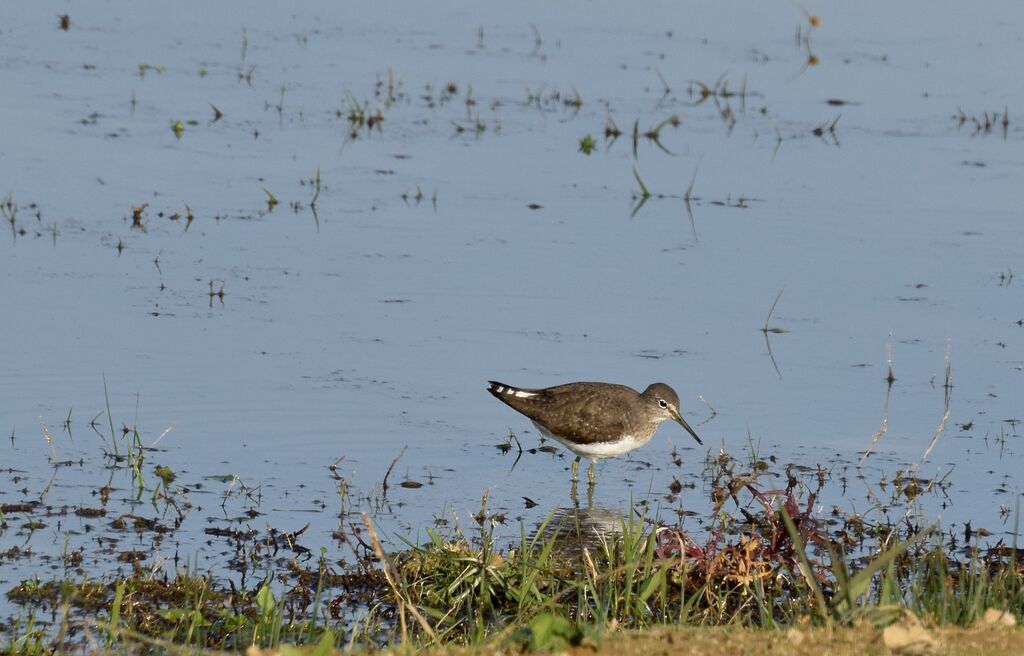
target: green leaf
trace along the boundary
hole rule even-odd
[[[327,628],[324,632],[313,651],[311,656],[331,656],[334,648],[334,634],[331,629]]]
[[[272,616],[276,610],[276,603],[272,592],[267,583],[264,583],[258,592],[256,598],[257,605],[261,612],[262,617],[265,618]]]
[[[583,632],[577,627],[564,617],[548,613],[544,613],[534,618],[530,623],[530,649],[534,651],[547,650],[563,650],[570,645],[578,645],[584,638]]]
[[[815,598],[818,614],[828,627],[832,625],[832,619],[828,612],[824,595],[814,576],[814,572],[807,558],[801,538],[793,520],[785,508],[781,506],[779,510],[790,538],[793,543],[793,548],[798,558],[799,569]]]
[[[165,486],[172,484],[176,477],[176,474],[167,466],[160,465],[155,467],[155,473],[157,477],[161,479]]]
[[[841,603],[838,610],[851,610],[845,607],[845,599],[853,600],[866,593],[875,574],[882,569],[886,568],[911,547],[917,544],[930,534],[935,528],[935,524],[918,533],[910,539],[898,544],[874,558],[867,566],[849,579],[844,594],[840,595]]]
[[[646,186],[640,177],[637,170],[634,165],[633,170],[634,176],[640,187],[641,191],[641,198],[645,199],[649,198],[651,194]]]
[[[118,584],[115,592],[115,596],[112,604],[111,613],[109,624],[109,631],[108,646],[113,642],[115,634],[119,627],[121,607],[126,583],[123,579]]]
[[[665,577],[665,568],[661,567],[654,575],[650,577],[639,593],[639,601],[646,602],[647,600],[659,586],[663,584]]]

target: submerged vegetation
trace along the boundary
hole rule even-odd
[[[227,358],[268,358],[270,372],[285,360],[324,357],[357,363],[324,366],[313,384],[334,389],[342,383],[384,391],[352,399],[408,401],[412,380],[388,381],[356,354],[386,343],[393,358],[428,352],[423,344],[448,342],[459,321],[507,308],[499,287],[471,287],[498,269],[521,290],[541,283],[544,302],[532,305],[534,291],[518,300],[547,314],[566,300],[622,313],[667,331],[643,344],[614,345],[610,329],[592,342],[650,359],[687,354],[677,333],[682,320],[720,313],[730,318],[743,297],[737,285],[756,277],[773,296],[763,298],[765,353],[780,381],[784,375],[771,348],[800,340],[800,327],[821,320],[821,333],[838,327],[807,308],[824,298],[844,296],[843,281],[861,283],[861,277],[834,276],[835,286],[821,284],[824,295],[802,282],[822,273],[836,254],[861,256],[880,281],[869,305],[844,307],[842,315],[877,307],[872,303],[891,294],[892,281],[923,289],[932,263],[921,272],[890,268],[886,261],[917,227],[902,226],[867,250],[831,215],[813,219],[838,246],[829,251],[807,242],[815,204],[786,198],[820,193],[840,177],[813,177],[817,169],[835,172],[842,141],[857,144],[842,154],[868,152],[866,134],[922,138],[904,125],[876,124],[857,116],[859,102],[820,95],[809,118],[795,84],[783,95],[768,92],[772,73],[680,81],[685,71],[661,64],[667,75],[647,57],[674,38],[648,35],[651,52],[644,59],[620,58],[622,74],[645,85],[644,77],[657,77],[661,87],[645,88],[638,104],[593,82],[585,97],[568,81],[510,90],[522,73],[502,75],[499,83],[481,84],[493,71],[486,63],[507,55],[537,65],[570,49],[530,25],[530,34],[479,27],[473,56],[481,65],[465,69],[430,69],[427,60],[408,66],[417,77],[406,82],[389,66],[370,86],[349,70],[382,63],[369,51],[365,60],[345,60],[345,69],[275,65],[278,35],[263,27],[255,32],[260,66],[249,59],[249,32],[242,26],[239,63],[225,66],[198,49],[185,66],[190,79],[179,105],[160,94],[183,75],[181,62],[127,67],[140,98],[120,109],[99,101],[74,129],[45,127],[81,149],[155,134],[164,157],[180,157],[150,168],[143,157],[131,163],[137,170],[174,171],[173,180],[121,179],[101,166],[84,177],[125,186],[101,193],[115,198],[117,218],[83,220],[82,207],[103,217],[102,205],[73,184],[54,198],[34,189],[0,194],[0,219],[8,225],[12,242],[24,251],[28,294],[54,274],[23,239],[97,239],[118,269],[91,269],[92,252],[70,261],[63,280],[113,281],[111,289],[132,291],[134,301],[100,304],[103,310],[130,305],[132,314],[108,315],[109,326],[129,325],[149,341],[114,344],[138,362],[209,359],[212,349],[225,348]],[[103,406],[40,419],[43,442],[23,448],[29,440],[12,428],[10,447],[36,461],[5,463],[6,485],[0,490],[0,656],[69,652],[149,653],[300,646],[320,655],[333,649],[492,648],[519,651],[598,648],[630,631],[648,631],[645,645],[609,649],[645,654],[669,649],[682,630],[688,642],[709,639],[726,630],[752,654],[780,645],[804,653],[818,654],[838,635],[836,653],[860,653],[868,643],[879,648],[932,654],[952,627],[972,632],[966,640],[1004,653],[1024,653],[1024,635],[1011,627],[1024,618],[1024,564],[1017,544],[1020,491],[1008,473],[994,492],[1007,501],[975,521],[977,525],[997,511],[1006,531],[998,535],[968,522],[944,526],[933,519],[928,502],[946,508],[953,464],[932,474],[920,472],[940,435],[951,425],[951,337],[946,346],[945,377],[935,372],[928,386],[943,396],[943,412],[930,444],[917,464],[864,465],[887,430],[894,357],[890,332],[882,422],[859,461],[785,462],[750,443],[748,453],[719,449],[684,459],[674,449],[635,470],[658,472],[645,493],[634,475],[627,488],[641,496],[617,507],[595,505],[592,486],[582,504],[573,484],[568,508],[548,508],[523,495],[527,512],[517,515],[485,493],[477,513],[461,516],[447,506],[398,530],[395,497],[433,485],[435,472],[394,471],[404,447],[377,482],[359,485],[341,469],[345,456],[328,466],[298,464],[283,474],[256,468],[244,477],[231,471],[180,471],[162,443],[174,425],[149,435],[135,419],[119,422],[103,379]],[[330,323],[299,303],[338,302],[346,314],[323,332],[279,350],[281,332],[250,342],[235,338],[253,324],[224,322],[223,341],[206,340],[204,317],[195,310],[267,307],[287,296],[289,321]],[[596,196],[577,213],[589,220],[607,199],[630,200],[617,211],[661,231],[651,242],[601,253],[589,237],[608,230],[607,222],[576,223],[568,204]],[[1008,101],[958,110],[941,124],[961,140],[984,136],[987,143],[1014,139]],[[720,246],[705,258],[722,266],[676,275],[689,262],[672,255],[691,247],[669,233],[685,210],[693,243],[699,242],[693,211],[736,209],[750,212],[713,215],[712,234]],[[430,310],[412,317],[398,314],[435,282],[455,298],[444,323],[405,350],[393,349],[406,325],[424,332]],[[268,232],[236,251],[237,261],[223,256],[252,220],[289,231],[278,206],[310,211],[318,242],[273,238]],[[753,181],[760,163],[728,159],[736,142],[747,139],[773,161],[789,156],[803,161],[775,179],[797,178],[799,186],[774,188]],[[999,407],[979,398],[957,424],[965,434],[977,422],[1002,422],[982,439],[998,445],[1001,458],[1017,417],[993,420]],[[806,12],[795,34],[799,63],[788,82],[823,64],[812,50],[822,19]],[[90,83],[101,74],[126,70],[100,58],[98,64],[18,55],[50,71],[78,71]],[[633,293],[656,281],[656,291],[688,292],[686,313],[650,316],[647,305],[661,301]],[[550,443],[526,449],[511,429],[499,455],[549,457],[552,466],[565,454]],[[1010,397],[1021,366],[1018,355],[998,356],[1010,382],[987,384],[979,394]],[[521,171],[540,171],[538,160],[557,162],[551,187],[522,188]],[[529,321],[507,329],[532,340],[536,335],[560,343],[574,338]],[[985,259],[1002,292],[1014,293],[1012,260]],[[524,233],[511,207],[548,208],[561,219],[529,222]],[[569,270],[584,281],[592,270],[619,274],[591,284],[551,290]],[[145,306],[147,318],[180,316],[170,332],[128,322]],[[990,165],[1002,176],[1009,158],[986,157],[961,161],[972,172]],[[953,209],[972,224],[960,235],[972,240],[983,235],[981,214]],[[628,278],[634,263],[658,245],[659,265]],[[363,325],[351,324],[370,302],[393,311]],[[822,269],[781,269],[787,258],[814,256]],[[930,298],[928,305],[943,313],[966,302],[955,295]],[[232,426],[232,449],[264,415]],[[877,184],[878,178],[860,177],[865,164],[841,177],[855,180],[857,190]],[[461,57],[443,41],[411,52]],[[58,15],[59,29],[84,34],[85,21]],[[67,103],[96,98],[74,87],[53,97]],[[355,40],[355,29],[335,39],[326,30],[312,32],[315,42]],[[948,217],[930,241],[952,240],[954,219]],[[723,279],[726,286],[680,287],[680,281]],[[819,354],[835,343],[803,341],[798,348]],[[513,134],[528,146],[518,153],[498,140]],[[436,266],[448,276],[405,284]],[[14,153],[48,174],[47,158]],[[82,350],[101,352],[115,342],[81,341]],[[780,306],[785,273],[800,278]],[[64,308],[66,298],[38,296],[38,305]],[[418,371],[435,371],[437,351],[423,357]],[[12,345],[34,324],[11,323]],[[897,149],[870,154],[879,171]],[[755,47],[745,57],[762,67],[770,57]],[[161,389],[191,384],[194,368]],[[389,344],[375,333],[385,322],[397,338]],[[195,161],[195,176],[177,176],[182,162]],[[310,32],[294,34],[297,49],[309,48]],[[525,34],[533,49],[508,55]],[[922,292],[896,298],[901,304],[926,300]],[[842,193],[817,204],[818,211],[845,199]],[[580,331],[602,313],[580,314]],[[266,401],[266,389],[247,397],[256,406]],[[983,344],[1009,348],[1001,333]],[[908,206],[923,198],[907,185]],[[504,226],[500,232],[486,232],[485,220]],[[142,278],[132,261],[160,278]],[[202,197],[206,177],[219,182]],[[495,340],[492,328],[472,339]],[[556,245],[549,251],[535,250],[540,241]],[[74,209],[56,211],[73,195]],[[358,298],[337,293],[342,288],[359,291]],[[399,198],[406,222],[395,220]],[[361,288],[376,278],[389,286]],[[221,219],[237,219],[215,234]],[[319,261],[317,269],[303,268],[307,259]],[[756,253],[771,253],[771,260],[754,260]],[[53,398],[38,400],[51,413]],[[779,242],[761,240],[777,230]],[[465,250],[444,250],[446,240]]]
[[[488,520],[474,537],[431,535],[431,543],[384,555],[370,523],[365,555],[343,570],[320,557],[315,567],[303,566],[294,555],[273,575],[244,589],[208,573],[181,570],[173,576],[139,567],[132,576],[109,581],[29,579],[6,592],[8,599],[27,610],[6,628],[9,653],[36,653],[95,642],[107,645],[147,643],[235,649],[252,644],[273,647],[283,643],[317,643],[344,646],[475,644],[496,640],[537,648],[594,638],[612,629],[653,628],[661,625],[759,627],[889,625],[902,620],[906,609],[930,625],[971,626],[984,621],[991,609],[1008,612],[1007,619],[1024,615],[1024,573],[1015,548],[971,548],[964,559],[951,555],[931,529],[920,530],[863,558],[844,557],[840,539],[828,539],[822,525],[800,511],[790,520],[788,497],[777,508],[768,506],[748,523],[716,526],[701,545],[676,527],[664,526],[644,518],[624,519],[615,531],[597,536],[585,510],[563,515],[558,529],[525,534],[512,547],[497,544]]]
[[[905,626],[919,621],[930,627],[1009,623],[1024,615],[1024,571],[1017,545],[987,544],[979,531],[958,536],[922,522],[913,509],[918,494],[942,489],[942,482],[903,477],[880,486],[892,495],[865,513],[825,512],[819,502],[833,483],[831,471],[762,461],[753,449],[745,463],[723,452],[707,456],[702,479],[687,487],[674,480],[660,512],[647,503],[634,504],[629,515],[589,504],[554,510],[536,526],[520,523],[517,536],[502,535],[506,514],[488,511],[486,495],[469,528],[427,529],[424,544],[399,535],[384,539],[365,510],[375,494],[387,494],[386,481],[376,493],[356,494],[332,465],[348,528],[333,535],[348,557],[331,559],[325,546],[308,546],[307,529],[254,531],[246,521],[259,515],[262,493],[230,476],[222,503],[233,497],[247,499],[249,513],[229,524],[207,526],[202,532],[224,545],[222,565],[209,570],[155,555],[194,513],[189,491],[168,466],[144,464],[159,454],[132,425],[116,429],[108,408],[91,422],[113,477],[97,491],[99,506],[74,508],[77,517],[109,522],[94,541],[64,549],[59,576],[30,576],[4,591],[8,603],[21,610],[1,624],[5,653],[28,654],[92,647],[133,650],[142,645],[226,649],[289,644],[371,648],[401,644],[424,646],[499,644],[537,650],[600,642],[610,631],[667,627],[828,628]],[[35,531],[62,514],[37,500],[2,506],[0,531],[14,530],[15,518],[26,518],[19,531]],[[670,505],[692,495],[706,496],[711,510],[703,517]],[[124,513],[111,493],[114,475],[132,483]],[[80,565],[114,557],[121,566],[112,574],[91,574]],[[12,563],[38,558],[30,549],[11,548],[0,557]],[[130,550],[116,550],[119,533],[138,536]],[[55,467],[66,466],[51,435],[49,459]],[[786,480],[784,487],[766,490],[761,481]]]

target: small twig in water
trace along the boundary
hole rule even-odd
[[[172,431],[176,424],[176,422],[170,425],[162,431],[162,432],[151,445],[150,448],[154,447],[166,436]]]
[[[663,86],[663,95],[668,95],[671,91],[670,85],[667,82],[661,73],[659,69],[655,66],[653,69]]]
[[[702,401],[707,408],[710,414],[708,418],[704,420],[701,424],[702,425],[717,416],[717,411],[702,395],[698,395],[698,399]]]
[[[786,329],[778,327],[770,327],[769,325],[771,318],[782,295],[784,290],[783,287],[777,295],[770,309],[765,322],[761,330],[764,333],[784,333],[788,332]]]
[[[515,467],[521,458],[523,453],[523,449],[521,444],[517,436],[509,426],[509,438],[514,441],[518,451],[517,456],[510,469],[511,472]]]
[[[692,208],[691,201],[693,198],[692,193],[702,157],[699,158],[692,175],[690,183],[683,196],[684,204],[690,221],[692,233],[695,241],[699,241],[695,226],[695,221]]]
[[[893,335],[890,333],[887,345],[887,363],[888,371],[886,380],[890,388],[896,379],[893,370]]]
[[[59,460],[53,438],[44,420],[41,417],[39,418],[44,438],[51,451],[52,462],[55,463]]]
[[[688,204],[692,198],[692,194],[702,158],[702,155],[698,160],[693,172],[690,183],[684,195],[684,201]]]
[[[408,446],[404,446],[396,458],[392,462],[388,468],[384,477],[382,484],[383,495],[386,499],[388,487],[388,479],[394,467],[407,450]]]
[[[651,193],[646,186],[640,177],[637,170],[634,165],[633,170],[634,176],[636,180],[640,187],[640,197],[645,200],[651,197]]]
[[[769,333],[783,333],[788,332],[786,329],[778,327],[770,327],[769,325],[771,318],[785,288],[782,288],[776,297],[770,309],[765,322],[761,330],[764,336],[769,357],[778,376],[781,380],[782,375],[774,356],[769,337]]]
[[[863,454],[858,467],[863,466],[869,456],[873,451],[877,444],[887,431],[888,427],[888,413],[890,396],[893,383],[895,379],[892,368],[893,352],[893,336],[890,332],[887,347],[888,377],[884,380],[888,382],[883,407],[883,415],[879,430],[874,433],[870,444]]]
[[[948,419],[950,414],[950,406],[952,389],[951,360],[951,339],[947,339],[947,348],[945,360],[944,404],[944,412],[934,434],[930,443],[921,458],[917,466],[916,464],[914,469],[926,460],[937,443],[938,439],[944,431]]]

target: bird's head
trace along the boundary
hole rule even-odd
[[[699,444],[704,444],[700,438],[681,415],[678,395],[671,387],[663,383],[653,383],[642,394],[647,400],[651,407],[655,410],[658,421],[672,420],[680,424]]]

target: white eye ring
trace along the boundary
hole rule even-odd
[[[661,408],[667,408],[668,406],[667,402],[663,399],[659,399],[658,403]]]

